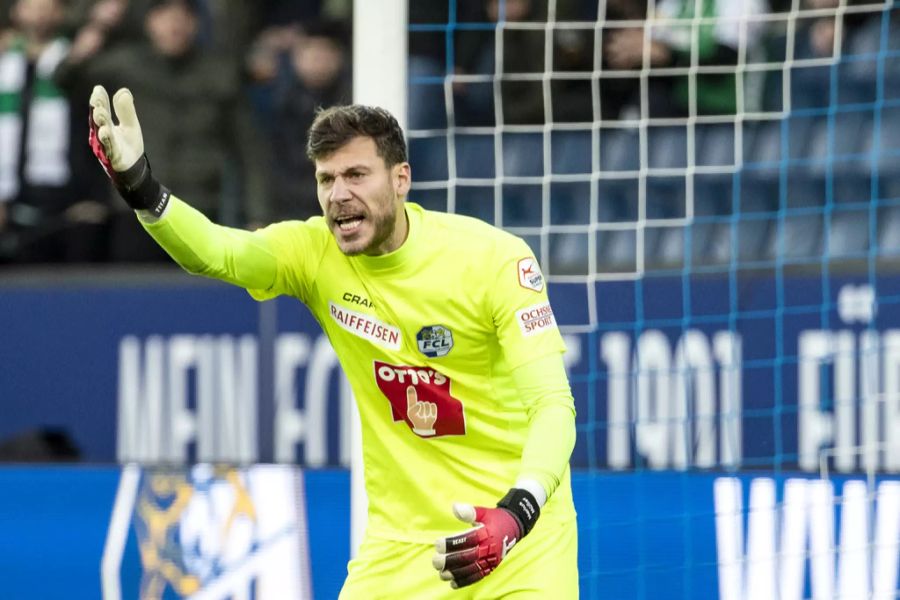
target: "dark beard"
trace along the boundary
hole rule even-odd
[[[372,240],[366,247],[354,252],[344,253],[349,256],[355,256],[363,254],[367,254],[372,250],[382,245],[394,232],[396,221],[396,207],[391,190],[386,190],[385,196],[389,201],[390,211],[376,218],[370,214],[369,217],[372,221],[374,232]]]

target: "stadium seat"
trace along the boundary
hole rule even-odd
[[[772,224],[772,229],[765,255],[768,259],[773,261],[780,258],[788,262],[795,260],[810,260],[820,258],[823,250],[822,235],[822,216],[820,210],[813,209],[797,213],[793,211],[781,215]]]
[[[591,131],[587,130],[570,131],[566,130],[558,130],[551,133],[551,169],[553,174],[590,174],[592,170]]]
[[[647,145],[648,165],[649,169],[684,169],[687,165],[687,132],[685,126],[649,126],[647,130]]]
[[[413,167],[412,174],[414,181],[446,181],[448,177],[447,146],[447,139],[445,135],[409,139],[409,149],[410,161]]]
[[[838,105],[858,103],[871,103],[876,100],[878,63],[878,55],[881,43],[881,19],[879,13],[876,18],[869,18],[859,27],[849,28],[844,44],[842,60],[837,64],[838,88]]]
[[[868,210],[862,210],[833,211],[830,222],[826,222],[829,229],[826,239],[828,243],[825,251],[830,257],[841,258],[863,258],[869,249],[869,217]]]
[[[599,272],[633,272],[637,269],[636,256],[636,229],[627,230],[597,231],[597,266]]]
[[[558,182],[551,184],[550,192],[550,223],[555,225],[560,224],[590,224],[591,187],[589,182]]]
[[[744,164],[756,166],[770,165],[775,166],[782,157],[781,121],[769,120],[745,122],[743,134],[744,142],[743,152]]]
[[[877,131],[880,138],[878,148],[879,156],[877,164],[878,171],[880,176],[895,181],[900,178],[900,107],[884,107],[880,112],[880,126]]]
[[[588,260],[589,252],[588,233],[550,233],[549,238],[549,259],[548,272],[554,275],[588,275],[590,266]]]
[[[411,191],[408,197],[409,201],[417,203],[427,209],[444,212],[447,210],[447,191],[444,187],[437,189],[415,189]]]
[[[695,129],[695,148],[696,155],[695,162],[696,166],[733,166],[735,162],[735,127],[732,123],[717,124],[696,124]]]
[[[457,186],[455,193],[455,198],[456,212],[464,215],[471,216],[492,224],[496,222],[494,209],[495,203],[494,198],[495,192],[493,186]]]
[[[543,133],[507,133],[502,135],[503,151],[503,175],[508,176],[542,176],[544,172],[544,148]]]
[[[598,222],[622,222],[626,221],[633,222],[637,221],[638,209],[639,178],[614,179],[602,176],[597,182],[598,190]]]
[[[459,178],[495,178],[495,171],[494,148],[495,140],[493,135],[476,134],[458,134],[454,137],[456,161],[456,173]]]
[[[439,78],[445,75],[442,66],[434,59],[413,54],[409,56],[408,67],[409,84],[408,89],[408,125],[410,129],[447,129],[447,115],[443,85]]]
[[[879,210],[878,219],[878,224],[877,239],[879,255],[900,256],[900,206],[886,206]]]
[[[686,239],[686,228],[681,225],[662,227],[650,227],[645,230],[645,246],[648,251],[646,259],[648,263],[648,268],[662,268],[669,269],[682,267],[684,263],[684,254]]]
[[[541,227],[543,223],[542,185],[538,184],[520,184],[504,183],[502,187],[502,197],[503,225],[509,227]]]
[[[599,136],[600,152],[600,165],[601,171],[638,171],[640,167],[640,151],[638,133],[636,129],[602,128]]]

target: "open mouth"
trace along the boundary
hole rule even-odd
[[[334,222],[342,232],[352,232],[359,228],[364,219],[364,217],[360,215],[348,215],[334,218]]]

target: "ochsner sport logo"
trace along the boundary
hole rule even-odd
[[[549,302],[545,302],[540,304],[528,307],[520,310],[516,312],[516,319],[524,336],[531,336],[552,328],[556,326],[554,315]]]

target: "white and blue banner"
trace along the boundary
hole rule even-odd
[[[345,470],[303,470],[285,466],[234,468],[198,465],[189,469],[143,470],[133,467],[8,467],[0,469],[0,596],[5,600],[126,598],[146,600],[199,599],[336,599],[349,559],[349,473]],[[579,518],[579,567],[582,599],[653,599],[788,600],[849,598],[892,600],[900,591],[900,479],[821,478],[789,474],[766,476],[686,472],[588,473],[573,473],[573,491]]]

